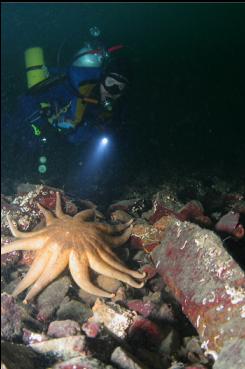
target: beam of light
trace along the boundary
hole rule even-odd
[[[81,162],[83,162],[82,166],[74,168],[74,184],[77,188],[81,190],[83,186],[86,186],[86,190],[93,189],[96,184],[99,185],[100,181],[107,169],[106,168],[110,166],[110,162],[114,157],[115,144],[111,138],[112,137],[100,136],[93,141],[89,150],[85,156],[81,152]]]
[[[103,137],[101,140],[101,144],[105,146],[106,145],[110,142],[109,141],[107,137]]]

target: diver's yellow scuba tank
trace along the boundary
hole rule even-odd
[[[43,49],[39,47],[34,47],[27,49],[25,52],[25,65],[26,69],[27,81],[28,88],[30,88],[48,78],[48,71],[45,65],[43,51]]]

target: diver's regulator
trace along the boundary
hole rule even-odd
[[[103,108],[107,110],[108,111],[112,111],[113,105],[113,100],[110,98],[108,97],[104,99],[102,103]]]

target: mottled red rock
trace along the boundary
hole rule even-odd
[[[189,220],[196,219],[194,218],[203,215],[204,211],[202,204],[199,201],[193,200],[189,202],[185,205],[185,206],[178,211],[178,215],[180,220]]]
[[[80,334],[81,330],[80,325],[75,321],[68,319],[67,320],[59,321],[54,321],[49,324],[47,335],[51,337],[58,338],[63,337],[72,336]]]
[[[224,232],[230,234],[239,239],[243,238],[245,233],[243,225],[239,223],[240,214],[236,212],[232,211],[231,211],[221,217],[217,223],[216,222],[215,229],[219,232]]]
[[[87,337],[94,338],[98,335],[100,331],[100,325],[94,322],[87,322],[82,325],[82,329],[85,333]]]
[[[13,297],[5,293],[1,294],[1,336],[3,339],[10,340],[21,337],[23,324],[22,318],[26,315],[24,308],[18,305]]]
[[[127,303],[128,308],[135,311],[141,315],[145,318],[149,316],[152,312],[155,307],[155,306],[151,301],[147,301],[145,302],[141,300],[129,300]]]
[[[29,307],[25,305],[18,303],[14,297],[6,293],[2,293],[1,296],[1,337],[6,340],[10,341],[15,339],[19,339],[22,335],[22,330],[24,326],[25,322],[30,322],[40,328],[39,323],[32,318],[29,312]]]
[[[242,224],[238,224],[232,234],[235,238],[239,239],[239,240],[244,238],[245,234],[245,230]]]
[[[193,201],[188,202],[183,208],[178,211],[177,218],[183,221],[187,220],[188,221],[193,222],[200,225],[200,226],[207,227],[211,227],[212,223],[211,219],[206,215],[204,213],[204,209],[202,205],[199,201],[195,200],[191,200]]]
[[[163,217],[168,216],[173,216],[177,217],[177,212],[176,212],[172,210],[167,208],[167,207],[160,203],[156,203],[154,207],[154,211],[153,215],[149,218],[149,223],[152,224],[156,223],[157,221]]]
[[[208,351],[215,352],[219,352],[222,348],[225,342],[235,337],[245,338],[245,278],[244,273],[224,248],[219,237],[209,230],[205,230],[194,224],[187,222],[181,222],[173,218],[171,222],[165,231],[162,240],[161,245],[155,248],[151,255],[158,271],[161,275],[175,297],[181,303],[183,311],[198,331],[203,342],[203,347]]]
[[[147,281],[151,279],[156,276],[157,272],[155,267],[153,265],[149,264],[144,264],[146,265],[142,266],[141,271],[147,273],[146,278]]]
[[[56,191],[61,192],[62,205],[65,212],[71,215],[76,214],[78,210],[75,204],[66,196],[58,189],[42,185],[32,185],[29,192],[19,193],[14,198],[10,203],[3,201],[1,209],[2,213],[1,227],[2,231],[6,235],[10,234],[9,228],[6,217],[9,213],[14,223],[20,231],[28,231],[33,229],[40,221],[40,219],[44,218],[36,204],[39,203],[47,209],[52,210],[55,208],[56,200]]]
[[[222,232],[226,232],[231,234],[235,229],[238,224],[240,215],[239,213],[236,213],[232,211],[231,211],[226,214],[222,216],[216,224],[215,227],[216,230]]]
[[[130,240],[130,245],[135,248],[139,249],[143,249],[147,252],[151,252],[160,242],[162,234],[163,233],[154,227],[146,223],[142,223],[144,224],[135,224],[133,228],[132,233]]]
[[[31,250],[29,251],[22,251],[22,256],[19,261],[18,264],[24,265],[28,265],[31,266],[31,264],[32,264],[34,260],[36,255],[36,251]]]
[[[129,329],[128,331],[128,335],[131,342],[139,343],[139,344],[148,346],[151,345],[155,346],[160,344],[161,341],[163,337],[161,332],[156,324],[150,320],[140,317],[138,317],[132,324]]]
[[[155,210],[153,214],[149,219],[149,223],[152,224],[156,223],[158,221],[163,217],[170,217],[168,216],[174,217],[182,221],[188,220],[198,224],[206,227],[210,227],[212,224],[212,222],[208,216],[204,215],[204,210],[202,205],[199,201],[195,200],[191,200],[193,201],[188,202],[185,206],[178,210],[173,210],[167,207],[161,203],[156,203],[154,208]]]

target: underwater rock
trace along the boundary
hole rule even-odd
[[[177,218],[183,221],[187,220],[188,221],[193,222],[200,225],[201,226],[205,227],[209,227],[213,224],[210,218],[204,214],[204,209],[202,205],[199,201],[195,200],[191,200],[193,201],[188,202],[184,207],[179,210],[177,214]]]
[[[49,339],[49,337],[43,333],[39,333],[31,331],[31,330],[24,328],[23,329],[23,334],[22,338],[23,342],[27,345],[32,343],[41,342],[45,341]]]
[[[151,350],[151,351],[144,347],[141,348],[140,346],[136,348],[135,349],[134,353],[140,361],[146,365],[151,369],[166,369],[170,366],[171,361],[169,357],[165,355],[161,355],[159,352]]]
[[[93,306],[97,298],[97,296],[95,295],[93,295],[87,292],[80,288],[78,292],[78,296],[85,304],[89,306]]]
[[[235,203],[234,203],[232,208],[235,212],[239,212],[241,214],[245,214],[245,201],[243,200],[241,200],[239,201]]]
[[[234,337],[242,337],[245,331],[244,308],[245,310],[245,278],[244,273],[224,248],[219,237],[209,230],[203,230],[199,226],[186,222],[181,222],[173,218],[165,232],[160,246],[156,247],[153,251],[151,255],[158,271],[176,298],[181,304],[183,311],[190,320],[199,333],[206,350],[215,353],[220,351],[227,340],[231,340]]]
[[[223,195],[224,205],[224,209],[228,211],[234,210],[233,211],[245,214],[245,202],[244,197],[242,194],[236,193],[229,193]]]
[[[177,353],[179,349],[181,340],[179,332],[175,329],[173,327],[169,326],[169,331],[166,336],[161,342],[159,346],[159,353],[169,356],[173,355]]]
[[[233,230],[234,231],[238,224],[240,215],[239,213],[235,213],[232,211],[229,212],[221,217],[217,223],[216,222],[215,228],[217,231],[224,232],[232,234]]]
[[[102,362],[95,358],[91,358],[80,356],[77,357],[66,361],[60,362],[52,366],[50,369],[115,369],[113,366],[104,364]]]
[[[9,269],[8,268],[18,263],[22,256],[22,252],[20,251],[13,251],[13,252],[3,255],[1,255],[1,267]],[[6,244],[11,243],[14,239],[14,238],[7,236],[2,236],[1,239],[1,244],[2,246]]]
[[[24,326],[28,322],[40,328],[40,323],[36,321],[31,317],[30,312],[31,314],[30,308],[17,302],[14,297],[4,292],[1,295],[1,337],[6,340],[10,341],[22,338],[22,330]]]
[[[43,220],[43,215],[37,206],[37,202],[49,210],[54,210],[56,201],[56,191],[59,191],[61,194],[61,198],[64,210],[67,214],[72,215],[76,214],[78,210],[76,206],[68,197],[63,194],[63,191],[55,188],[42,185],[33,185],[32,190],[27,192],[19,193],[15,196],[13,200],[9,203],[4,202],[1,209],[2,213],[2,217],[1,226],[3,232],[8,232],[9,235],[9,227],[6,219],[6,215],[9,214],[14,224],[19,230],[24,231],[34,230],[33,229],[40,221],[40,219]]]
[[[202,364],[206,365],[211,364],[209,359],[205,356],[204,351],[204,350],[200,341],[199,337],[195,336],[191,337],[184,337],[183,341],[183,345],[179,351],[179,355],[189,362],[194,363]]]
[[[160,220],[163,217],[172,216],[182,221],[187,220],[196,223],[205,227],[209,227],[212,225],[212,221],[208,216],[204,215],[204,209],[201,203],[196,200],[192,200],[185,205],[179,209],[174,211],[161,203],[157,202],[154,205],[154,211],[152,215],[149,219],[149,224],[153,224]]]
[[[161,219],[162,217],[173,216],[177,218],[178,218],[177,212],[170,209],[165,206],[161,203],[156,202],[153,206],[154,211],[153,212],[152,216],[149,219],[149,223],[152,225]]]
[[[186,369],[185,365],[183,364],[185,363],[174,361],[171,366],[171,367],[166,368],[169,369]]]
[[[226,368],[239,369],[244,368],[245,358],[245,341],[244,337],[242,338],[235,338],[225,343],[217,359],[214,364],[213,369],[228,369]]]
[[[170,323],[177,323],[177,320],[171,304],[169,303],[162,303],[160,306],[153,310],[151,317],[160,321]]]
[[[133,248],[142,249],[149,254],[153,251],[156,246],[160,245],[162,239],[164,234],[165,230],[171,222],[173,218],[175,219],[174,215],[167,214],[169,215],[162,216],[152,225],[145,222],[141,223],[135,223],[133,227],[132,233],[130,239],[130,244]]]
[[[117,210],[121,210],[134,216],[137,216],[142,213],[145,207],[144,200],[140,198],[133,198],[135,199],[123,200],[119,201],[110,205],[108,211],[110,213],[114,212]]]
[[[141,271],[146,273],[146,281],[147,281],[155,277],[157,273],[155,267],[154,267],[150,264],[146,264],[141,267]]]
[[[139,361],[135,356],[128,352],[123,348],[119,346],[113,352],[111,356],[111,361],[121,369],[148,369],[148,367],[144,364]]]
[[[114,297],[112,297],[111,301],[113,302],[126,301],[128,297],[128,291],[130,294],[130,289],[126,289],[128,288],[124,286],[122,286],[118,288]]]
[[[10,340],[21,337],[22,333],[23,324],[22,317],[27,315],[25,309],[17,304],[15,300],[12,296],[2,293],[1,296],[1,336],[3,339]]]
[[[151,315],[152,311],[154,310],[155,306],[151,301],[147,301],[145,302],[141,300],[129,300],[127,303],[128,308],[135,311],[141,315],[145,318]]]
[[[87,321],[89,317],[93,316],[92,315],[92,311],[88,306],[83,303],[79,301],[75,300],[66,301],[66,298],[60,305],[59,309],[57,311],[56,315],[59,320],[65,320],[70,319],[75,321],[81,324]]]
[[[75,321],[69,319],[65,320],[54,321],[50,323],[48,328],[47,335],[51,337],[58,338],[77,335],[81,333],[81,329],[79,324]]]
[[[52,339],[38,343],[30,344],[30,347],[37,353],[44,355],[49,358],[53,358],[57,359],[66,360],[82,355],[86,356],[89,355],[86,340],[86,336],[82,335],[78,335],[76,336],[69,336],[60,338]]]
[[[36,191],[36,190],[38,186],[38,185],[27,182],[25,183],[19,183],[16,188],[16,193],[19,195],[23,195],[25,193],[32,192]]]
[[[139,316],[134,321],[130,326],[128,332],[128,339],[131,344],[138,346],[150,348],[153,347],[158,346],[161,342],[166,333],[167,332],[163,332],[162,327],[160,329],[157,324],[150,320]]]
[[[12,199],[8,201],[3,201],[2,198],[3,195],[1,195],[1,235],[7,236],[12,235],[10,231],[9,226],[7,220],[7,214],[11,214],[14,215],[13,218],[21,215],[21,213],[18,206],[12,204]]]
[[[36,368],[41,369],[47,369],[47,363],[43,360],[42,356],[34,352],[31,348],[21,344],[16,344],[8,342],[1,342],[1,369],[2,369],[2,362],[7,369],[32,369]]]
[[[58,279],[53,282],[42,291],[37,298],[37,308],[38,310],[37,319],[44,322],[49,321],[52,317],[57,309],[59,308],[67,293],[71,284],[71,280],[69,276],[65,276]]]
[[[122,339],[126,338],[128,329],[136,318],[137,314],[118,305],[110,302],[106,303],[99,299],[97,299],[95,304],[92,309],[93,311],[93,317],[89,318],[89,322],[95,322],[103,325],[113,334],[119,338]]]
[[[122,286],[122,283],[116,279],[101,275],[97,275],[99,276],[96,279],[97,285],[101,288],[106,291],[111,292],[113,293],[117,291],[120,286]]]
[[[146,223],[142,223],[144,224],[135,224],[133,227],[132,233],[130,239],[130,245],[134,248],[142,249],[148,252],[152,251],[156,246],[160,244],[160,241],[162,237],[162,232],[158,230],[154,227],[153,226]]]
[[[22,254],[20,260],[18,262],[19,265],[26,265],[31,266],[31,264],[32,264],[34,260],[36,255],[36,251],[32,250],[26,250],[22,251]]]
[[[152,197],[153,210],[154,209],[156,209],[157,204],[162,205],[166,208],[170,209],[174,212],[176,211],[183,206],[183,203],[179,201],[177,194],[178,185],[177,187],[175,183],[167,183],[169,184],[163,183],[165,184],[161,185],[161,190],[155,193]]]
[[[185,366],[185,369],[207,369],[207,367],[199,364],[194,364],[196,365],[191,365]]]
[[[99,324],[98,324],[94,322],[87,322],[82,325],[82,329],[85,333],[87,337],[93,338],[97,337],[100,332],[100,328]]]
[[[122,210],[117,210],[113,212],[110,215],[111,219],[113,222],[117,222],[126,223],[132,219],[132,215],[131,217],[126,211]]]
[[[222,216],[216,224],[215,227],[216,231],[221,232],[227,233],[232,235],[236,238],[240,239],[244,237],[245,233],[245,231],[243,225],[239,223],[240,214],[232,211],[231,211],[226,214]]]

